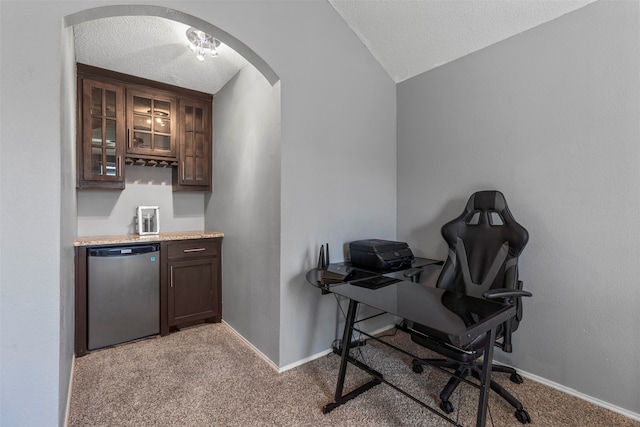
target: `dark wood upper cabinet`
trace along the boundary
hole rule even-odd
[[[79,119],[77,151],[77,187],[83,188],[124,189],[124,154],[125,140],[124,91],[123,87],[103,80],[90,78],[80,78],[78,82],[79,92]]]
[[[77,189],[125,189],[125,164],[173,168],[173,191],[211,191],[212,161],[212,95],[78,63],[78,84]]]
[[[177,98],[169,93],[158,91],[128,88],[126,92],[127,102],[126,106],[127,114],[127,146],[126,150],[127,156],[138,154],[176,159],[177,131],[178,122],[176,112]]]
[[[211,144],[206,142],[211,141],[211,104],[200,100],[182,98],[180,102],[179,162],[177,170],[174,170],[174,191],[211,191]]]

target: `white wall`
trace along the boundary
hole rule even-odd
[[[343,242],[373,235],[391,238],[395,233],[395,84],[327,2],[246,1],[240,2],[156,1],[165,17],[184,16],[172,13],[172,7],[224,29],[255,51],[280,76],[282,129],[281,152],[280,323],[278,361],[281,366],[327,348],[335,333],[336,312],[333,300],[323,298],[304,281],[304,271],[314,264],[319,244],[330,241],[337,260]],[[134,4],[138,1],[96,1],[90,3],[80,1],[0,2],[2,116],[0,124],[2,147],[1,167],[0,268],[2,307],[0,425],[54,425],[67,398],[59,391],[68,385],[67,370],[70,344],[60,336],[70,336],[69,324],[60,320],[70,311],[67,283],[62,283],[61,265],[68,270],[71,260],[62,257],[61,212],[70,213],[60,193],[68,191],[68,180],[61,181],[61,146],[74,143],[61,138],[62,31],[65,16],[103,5]],[[15,34],[21,34],[23,44],[39,46],[37,55],[15,43]],[[109,13],[125,13],[136,8],[122,6],[109,9]],[[39,31],[23,31],[24,25],[31,25]],[[307,331],[320,325],[314,336]],[[61,342],[68,346],[61,356]]]
[[[637,279],[640,274],[640,223],[636,217],[640,206],[640,144],[640,14],[638,1],[598,2],[398,85],[398,239],[406,239],[423,255],[443,258],[447,252],[439,231],[443,223],[461,212],[469,195],[476,190],[496,188],[503,191],[515,217],[530,231],[530,241],[521,258],[521,277],[534,296],[525,302],[523,322],[514,338],[514,353],[500,358],[530,373],[636,414],[640,413],[640,367],[637,356],[640,349],[640,290]]]

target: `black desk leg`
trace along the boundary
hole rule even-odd
[[[487,338],[485,343],[483,364],[481,376],[480,392],[477,417],[477,427],[484,427],[486,422],[486,417],[491,381],[492,360],[493,356],[494,343],[496,335],[496,330],[494,328],[487,332]]]
[[[358,301],[351,299],[349,305],[341,346],[341,360],[337,385],[334,397],[334,402],[328,404],[323,407],[323,413],[325,414],[378,384],[382,381],[375,378],[344,396],[343,395],[344,384],[347,366],[350,357],[349,351],[357,309]]]
[[[338,381],[334,397],[336,402],[337,402],[341,399],[343,390],[348,360],[347,362],[351,340],[353,335],[353,325],[354,325],[358,302],[355,300],[351,299],[349,305],[345,326],[342,339],[341,348],[342,353]]]

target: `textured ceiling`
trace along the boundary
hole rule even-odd
[[[461,57],[586,5],[595,0],[328,0],[385,69],[395,82],[399,82]],[[94,20],[74,26],[76,57],[78,62],[205,92],[215,94],[248,62],[230,47],[221,44],[218,58],[207,57],[204,62],[197,62],[194,53],[187,49],[186,25],[159,17],[125,16]]]
[[[591,3],[596,0],[328,0],[381,64],[396,83],[407,79],[517,34]]]
[[[186,35],[187,25],[162,18],[147,16],[124,16],[90,21],[74,26],[76,61],[82,63],[204,92],[215,94],[248,62],[242,56],[224,44],[218,48],[219,56],[214,58],[209,56],[202,62],[197,61],[195,54],[189,50]]]

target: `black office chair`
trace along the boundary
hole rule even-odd
[[[512,352],[511,335],[517,328],[522,316],[521,296],[532,296],[529,292],[522,291],[522,283],[518,278],[518,258],[528,240],[528,232],[512,217],[503,195],[498,191],[480,191],[471,196],[462,214],[442,227],[442,234],[449,246],[449,254],[440,273],[436,286],[461,294],[465,294],[480,298],[499,300],[516,306],[516,316],[499,326],[496,335],[496,345],[506,352]],[[454,347],[438,338],[428,328],[414,323],[408,329],[413,341],[442,355],[447,359],[414,359],[413,370],[418,373],[423,371],[422,365],[430,363],[441,367],[455,369],[455,373],[440,394],[440,408],[446,413],[451,413],[454,408],[449,399],[462,378],[470,375],[480,379],[481,365],[477,359],[482,356],[485,338],[484,334],[464,349]],[[491,380],[490,387],[516,409],[515,416],[523,424],[532,421],[520,402],[495,381]],[[522,383],[522,378],[513,368],[494,365],[492,370],[510,373],[510,380],[515,383]]]

